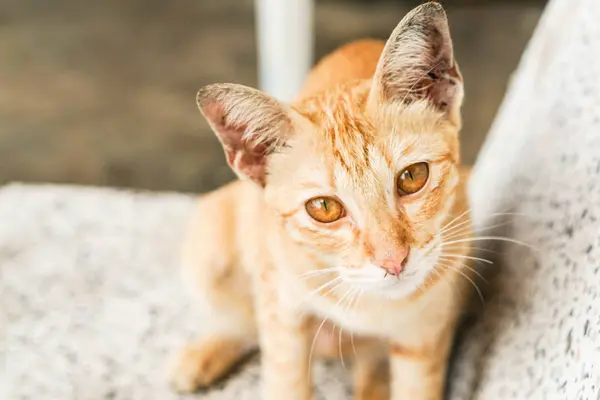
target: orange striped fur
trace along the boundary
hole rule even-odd
[[[339,355],[355,365],[355,399],[441,399],[446,361],[456,322],[464,304],[466,289],[464,258],[469,248],[461,241],[444,250],[444,244],[470,235],[465,190],[467,174],[460,166],[459,141],[462,78],[455,62],[445,13],[438,3],[426,3],[407,14],[385,43],[368,39],[345,45],[318,63],[308,77],[305,87],[294,104],[286,105],[257,90],[234,84],[212,84],[200,90],[197,104],[223,145],[227,161],[242,179],[201,197],[184,246],[184,277],[206,312],[206,333],[198,340],[184,347],[173,360],[169,377],[174,388],[185,393],[208,385],[227,372],[244,354],[260,345],[262,357],[263,399],[311,399],[310,365],[313,353],[330,357]],[[332,221],[320,222],[313,218],[305,205],[313,198],[327,197],[341,204],[343,212]],[[428,175],[414,194],[403,191],[400,178],[416,186],[414,173],[406,174],[406,168],[421,163],[427,166]],[[388,359],[389,363],[389,376],[380,367]],[[328,324],[337,325],[338,332],[331,335]]]

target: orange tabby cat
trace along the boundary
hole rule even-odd
[[[438,3],[427,3],[411,11],[399,24],[387,42],[363,41],[350,44],[329,55],[314,68],[298,101],[289,107],[257,90],[234,84],[213,84],[199,90],[197,104],[223,145],[227,161],[242,179],[202,197],[184,251],[184,276],[198,294],[206,311],[207,334],[184,347],[174,360],[170,380],[177,390],[187,392],[208,385],[226,373],[245,354],[260,345],[264,400],[302,400],[311,398],[310,361],[315,346],[320,353],[336,353],[338,339],[316,333],[328,320],[339,327],[339,347],[347,353],[351,341],[355,374],[355,399],[390,398],[400,400],[441,399],[447,360],[454,329],[465,298],[464,260],[468,257],[463,241],[445,239],[446,232],[469,234],[468,220],[447,228],[467,206],[464,191],[465,174],[459,171],[460,110],[463,94],[462,78],[455,62],[445,11]],[[380,362],[389,357],[390,390],[378,377]]]

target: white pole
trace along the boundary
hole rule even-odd
[[[313,25],[314,0],[255,0],[259,77],[259,85],[262,90],[282,101],[289,102],[297,96],[312,65],[314,40]]]

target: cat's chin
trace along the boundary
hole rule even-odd
[[[397,276],[386,274],[384,270],[377,266],[369,264],[357,270],[340,273],[341,277],[349,284],[354,286],[368,294],[375,296],[393,300],[398,300],[409,296],[418,290],[425,282],[430,272],[427,268],[423,268],[412,270],[408,270]]]
[[[434,243],[430,248],[421,250],[419,253],[415,252],[416,256],[413,262],[409,261],[404,270],[397,276],[391,275],[385,272],[385,270],[378,266],[370,263],[356,269],[342,269],[340,275],[344,281],[373,296],[380,297],[392,300],[399,300],[407,297],[420,290],[434,272],[434,267],[436,263],[439,251]]]

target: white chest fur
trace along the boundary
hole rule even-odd
[[[297,302],[297,306],[303,311],[334,323],[346,331],[361,335],[391,338],[418,335],[424,330],[435,328],[439,321],[445,320],[444,315],[452,311],[450,307],[456,307],[455,299],[448,285],[435,285],[419,296],[409,299],[390,300],[384,297],[375,296],[365,293],[361,294],[353,290],[349,285],[343,284],[336,290],[336,295],[324,297],[307,291],[302,285],[296,284],[286,293],[290,301]]]

